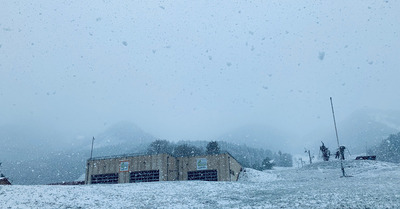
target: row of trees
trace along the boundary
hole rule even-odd
[[[253,165],[252,168],[259,170],[267,170],[271,169],[275,166],[284,167],[292,167],[293,165],[292,159],[292,155],[287,153],[283,153],[280,151],[276,154],[274,154],[274,158],[272,159],[269,157],[264,158],[261,163],[261,165],[257,164]]]
[[[244,145],[240,145],[224,142],[222,141],[218,143],[217,141],[205,142],[206,141],[185,142],[181,142],[177,144],[170,142],[166,140],[156,140],[149,145],[147,149],[147,154],[157,154],[166,153],[176,157],[195,156],[207,154],[209,155],[213,154],[217,154],[221,152],[221,150],[228,152],[234,156],[235,158],[242,166],[260,170],[272,169],[273,166],[288,167],[293,167],[292,159],[292,155],[279,151],[278,153],[274,153],[269,150],[251,148]]]
[[[208,143],[206,147],[206,151],[199,147],[185,143],[177,145],[169,142],[170,141],[164,140],[157,140],[152,142],[149,146],[147,150],[147,154],[159,154],[164,153],[172,155],[178,157],[195,156],[205,154],[218,154],[220,153],[220,149],[218,144],[216,141],[212,141]]]
[[[368,150],[367,154],[370,155],[376,155],[379,160],[385,161],[389,162],[400,163],[400,131],[399,133],[390,135],[387,139],[384,140],[377,146]]]

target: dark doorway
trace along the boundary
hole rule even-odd
[[[203,170],[199,171],[189,171],[188,174],[188,180],[195,180],[212,181],[218,181],[217,170]]]

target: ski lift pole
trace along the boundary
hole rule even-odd
[[[310,164],[312,164],[312,160],[310,152],[310,150],[305,149],[305,153],[308,153],[309,159]]]
[[[338,148],[338,150],[340,150],[340,146],[338,134],[337,129],[335,117],[333,104],[332,99],[332,97],[330,97],[330,99],[332,111],[333,118],[335,130],[337,142]],[[343,177],[346,177],[345,172],[343,164],[342,156],[339,156],[340,160],[341,168]],[[341,151],[340,154],[341,155],[342,155]]]
[[[92,140],[92,144],[91,149],[90,159],[92,159],[93,149],[94,142],[95,138],[93,136]]]

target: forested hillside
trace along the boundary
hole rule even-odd
[[[400,131],[399,133],[390,135],[387,139],[385,139],[377,146],[368,150],[368,154],[371,155],[376,155],[378,160],[386,161],[389,162],[400,163]]]

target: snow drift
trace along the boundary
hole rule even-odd
[[[0,186],[0,208],[400,208],[400,166],[396,164],[373,161],[359,161],[351,160],[344,162],[347,173],[353,176],[349,178],[341,178],[341,172],[338,161],[316,163],[299,169],[272,170],[263,172],[246,168],[238,182],[215,182],[193,181],[140,183],[109,185],[57,186],[24,186],[20,185]]]

